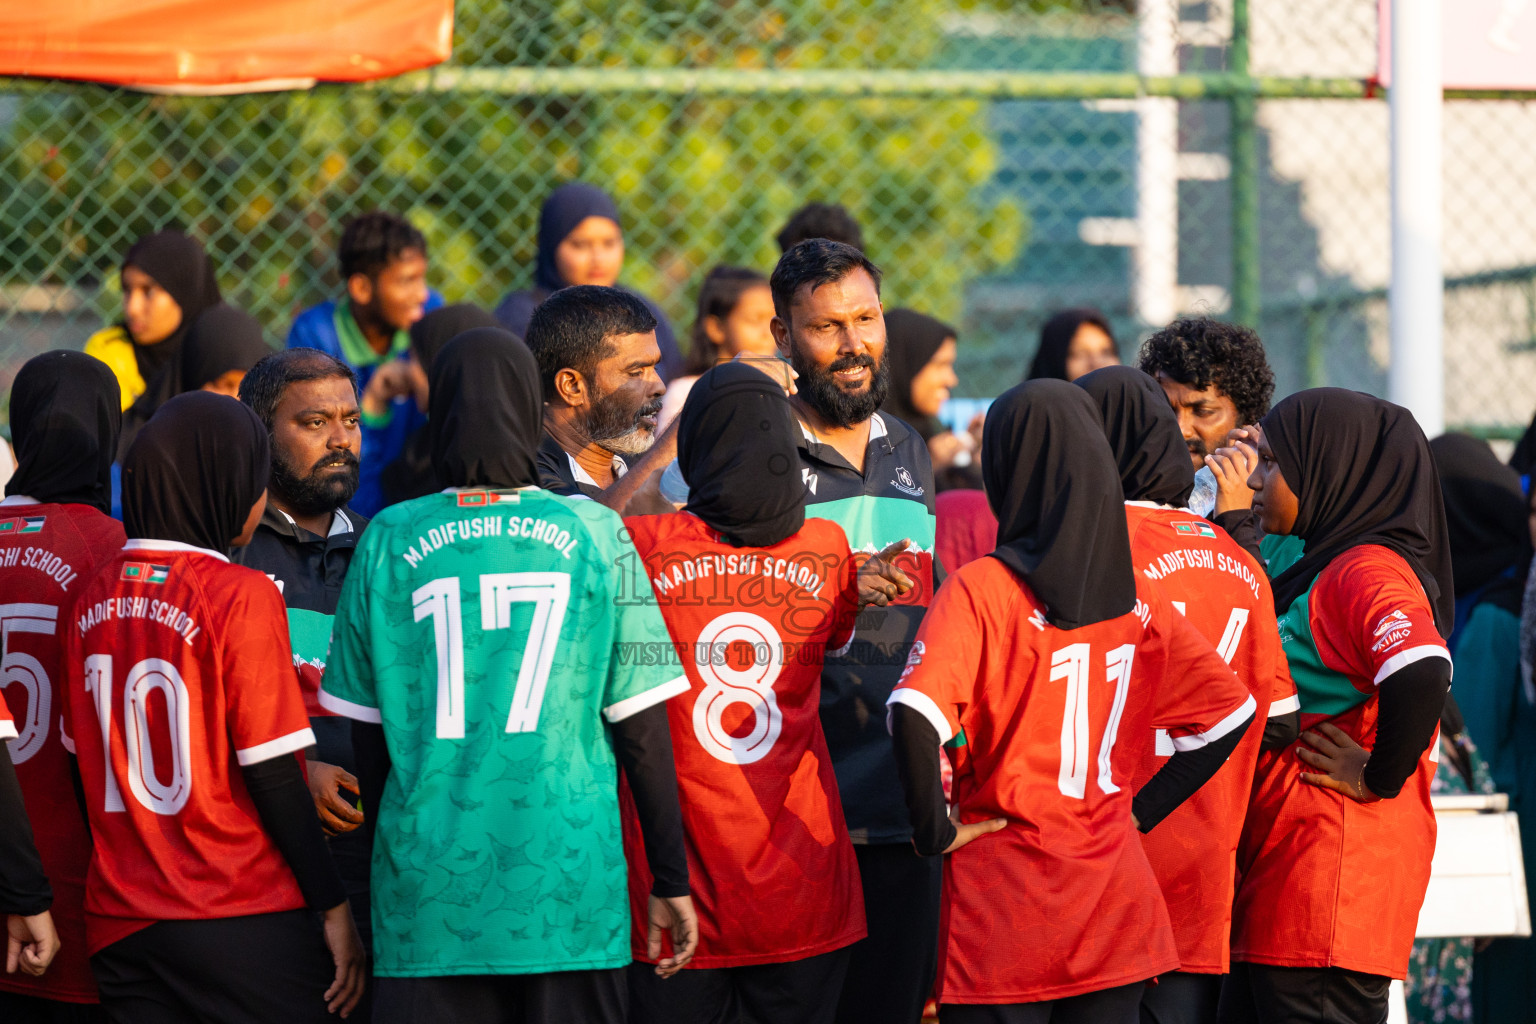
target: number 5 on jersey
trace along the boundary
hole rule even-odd
[[[484,574],[480,578],[481,630],[485,632],[510,628],[512,605],[525,602],[534,604],[534,610],[505,729],[505,733],[535,732],[569,598],[570,576],[554,572]],[[434,629],[437,667],[436,737],[461,740],[465,735],[465,716],[463,631],[459,577],[443,577],[423,585],[412,593],[416,623],[431,617]]]

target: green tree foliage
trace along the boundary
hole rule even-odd
[[[278,339],[294,313],[336,289],[332,248],[345,217],[377,206],[404,212],[427,233],[432,251],[432,283],[450,297],[488,304],[531,279],[538,206],[553,186],[578,177],[609,188],[626,217],[626,283],[655,296],[684,329],[698,280],[719,261],[770,269],[778,253],[771,238],[794,207],[813,199],[843,202],[863,222],[871,255],[887,272],[887,301],[959,318],[965,282],[1011,261],[1028,229],[1018,203],[988,189],[996,161],[983,101],[810,98],[794,94],[732,98],[678,97],[644,93],[510,96],[470,89],[409,91],[388,83],[380,86],[321,86],[306,92],[220,97],[159,96],[86,85],[29,86],[0,105],[0,285],[65,284],[89,299],[83,316],[108,320],[117,316],[116,263],[134,236],[168,225],[186,227],[211,246],[227,297],[255,312]],[[866,69],[871,76],[933,65],[948,14],[979,5],[919,0],[724,2],[718,0],[459,0],[454,65],[614,68],[696,67]]]

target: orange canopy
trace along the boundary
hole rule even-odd
[[[232,92],[307,86],[317,80],[353,81],[382,78],[444,61],[452,50],[453,0],[15,0],[0,4],[0,74],[80,79],[146,88],[194,92]]]

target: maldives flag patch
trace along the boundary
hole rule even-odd
[[[0,535],[13,534],[32,534],[40,532],[43,528],[46,520],[45,516],[28,517],[0,520]]]
[[[1174,530],[1180,534],[1215,539],[1217,535],[1213,526],[1204,522],[1186,522],[1171,523]]]
[[[458,507],[483,507],[506,501],[517,501],[519,497],[515,494],[503,494],[495,491],[478,490],[458,492],[456,496]]]
[[[146,582],[156,584],[163,584],[168,578],[169,566],[139,562],[124,563],[120,579],[126,581]]]

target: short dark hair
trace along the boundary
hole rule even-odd
[[[841,281],[856,269],[864,269],[872,278],[878,296],[882,276],[880,270],[857,248],[848,244],[821,238],[812,238],[800,242],[783,254],[774,269],[770,282],[776,314],[788,325],[790,321],[789,310],[796,294],[802,286],[809,285],[814,288]]]
[[[354,274],[364,274],[372,279],[409,250],[418,250],[424,258],[427,254],[427,243],[423,234],[403,218],[385,211],[372,211],[355,217],[345,225],[338,248],[341,277],[344,282]]]
[[[718,350],[705,331],[704,321],[710,317],[725,319],[734,311],[742,296],[751,288],[768,285],[768,279],[756,270],[721,264],[711,269],[700,286],[695,319],[691,334],[691,351],[683,372],[690,374],[701,374],[713,366],[717,360]]]
[[[782,252],[787,252],[806,239],[821,238],[844,243],[862,251],[864,247],[861,227],[855,218],[842,205],[817,202],[811,202],[794,212],[775,238]]]
[[[1269,410],[1275,386],[1274,375],[1267,361],[1263,344],[1257,333],[1247,327],[1206,317],[1179,318],[1146,340],[1139,353],[1138,366],[1142,371],[1155,376],[1160,373],[1174,381],[1198,390],[1213,385],[1233,401],[1242,424],[1256,424]]]
[[[589,381],[593,378],[596,364],[613,351],[607,340],[620,335],[645,333],[657,329],[657,318],[637,295],[618,288],[593,285],[577,285],[554,292],[535,309],[529,322],[525,342],[538,362],[543,393],[546,401],[555,397],[554,377],[563,369],[574,369]]]
[[[240,400],[252,409],[270,433],[276,408],[290,385],[307,381],[337,378],[346,379],[357,394],[356,374],[348,365],[322,351],[306,348],[295,348],[278,351],[262,358],[244,375],[238,390]]]

